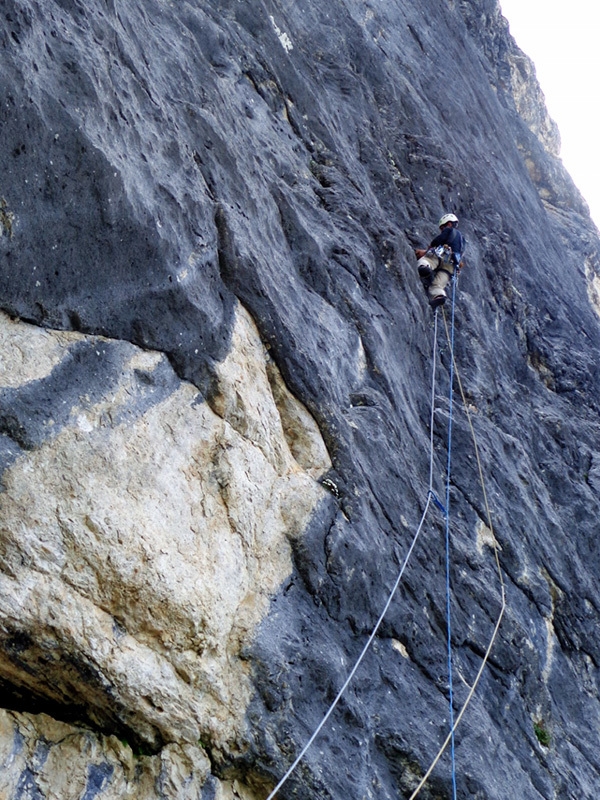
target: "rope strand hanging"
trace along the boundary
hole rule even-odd
[[[499,583],[501,603],[499,613],[486,650],[468,694],[449,732],[428,769],[414,791],[410,796],[409,800],[414,800],[428,780],[443,754],[454,737],[455,732],[463,717],[474,695],[482,675],[487,664],[501,624],[506,608],[506,591],[498,554],[499,550],[499,545],[495,536],[485,483],[477,439],[454,353],[454,318],[452,318],[452,334],[450,333],[445,313],[442,311],[446,336],[450,348],[453,371],[456,377],[464,410],[467,418],[476,457],[480,484],[484,501],[487,524],[492,543]]]
[[[409,800],[416,798],[427,781],[446,749],[451,742],[453,800],[456,800],[456,777],[454,743],[454,734],[472,699],[487,663],[499,630],[506,607],[505,586],[498,555],[499,546],[494,533],[477,440],[454,355],[454,332],[455,326],[454,311],[457,276],[452,281],[452,304],[451,331],[449,331],[445,313],[442,308],[445,331],[451,354],[450,381],[450,408],[445,508],[433,489],[434,429],[438,318],[438,311],[435,312],[432,363],[429,471],[429,484],[425,506],[421,518],[398,575],[384,607],[368,639],[347,678],[316,729],[288,770],[266,799],[272,800],[294,772],[321,731],[356,673],[374,639],[389,608],[420,535],[432,501],[445,514],[446,534],[446,556],[448,660],[450,699],[450,731],[427,771],[416,788],[410,796]],[[449,569],[449,520],[452,414],[453,399],[452,390],[455,374],[458,383],[474,446],[489,531],[491,536],[500,586],[501,606],[488,646],[467,697],[455,719],[453,707]]]
[[[435,391],[436,373],[438,316],[436,312],[435,316],[432,361],[432,385],[431,394],[432,402],[430,422],[429,484],[425,506],[421,518],[398,575],[384,607],[365,645],[347,678],[318,726],[297,757],[279,782],[268,796],[266,800],[272,800],[287,781],[300,763],[326,723],[350,683],[367,652],[381,625],[399,585],[410,558],[419,538],[433,498],[439,503],[432,486],[433,474],[433,460],[434,454],[433,437]]]
[[[449,410],[447,444],[446,497],[446,506],[444,531],[445,537],[446,607],[447,629],[447,650],[450,734],[452,793],[453,800],[456,800],[456,775],[454,725],[454,699],[453,676],[452,645],[451,610],[450,561],[450,493],[453,413],[454,345],[455,298],[456,294],[457,274],[452,280],[451,320],[452,318],[450,349],[451,353],[449,387]]]

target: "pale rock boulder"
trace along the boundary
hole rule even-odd
[[[106,800],[122,800],[129,797],[138,800],[198,800],[210,772],[210,762],[201,747],[188,744],[170,744],[155,756],[136,756],[128,744],[114,736],[97,735],[90,731],[56,721],[45,715],[32,715],[0,710],[0,797],[6,799],[15,797],[42,798],[49,800],[78,800],[85,797]],[[236,797],[251,800],[253,794],[235,782],[222,782],[211,777],[211,788],[216,800],[232,800]]]
[[[201,741],[223,756],[243,746],[244,716],[252,692],[247,665],[239,655],[268,609],[270,597],[292,569],[290,539],[301,535],[326,493],[316,480],[331,464],[315,421],[290,393],[267,354],[249,314],[239,307],[229,356],[218,366],[215,392],[208,404],[195,387],[178,379],[163,355],[109,339],[41,330],[0,315],[2,432],[12,454],[3,471],[0,499],[0,681],[27,697],[79,714],[85,722],[157,750],[170,743],[193,748]],[[79,385],[82,363],[95,379]],[[0,748],[7,749],[5,725],[17,724],[5,718]],[[82,748],[90,748],[88,734],[79,734]]]
[[[245,313],[239,315],[229,356],[217,368],[218,386],[211,403],[213,410],[229,422],[236,431],[260,448],[268,462],[278,471],[293,469],[294,460],[308,473],[318,477],[331,466],[328,453],[315,420],[306,409],[288,390],[277,367],[264,350],[264,357],[256,358],[261,346],[256,329],[249,315]],[[269,381],[270,391],[266,388]]]

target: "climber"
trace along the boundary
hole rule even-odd
[[[431,242],[428,249],[416,249],[418,274],[428,295],[431,307],[436,308],[444,303],[447,298],[445,288],[454,273],[459,271],[461,266],[461,258],[465,245],[464,237],[457,229],[458,219],[453,213],[443,214],[439,222],[440,233]]]

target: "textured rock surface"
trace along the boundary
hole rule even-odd
[[[101,797],[105,800],[116,800],[126,797],[155,799],[188,800],[208,795],[218,800],[252,800],[253,794],[237,781],[219,781],[210,775],[210,762],[202,748],[187,744],[166,746],[157,757],[135,755],[128,743],[115,737],[98,736],[87,730],[60,723],[44,715],[33,715],[0,711],[0,792],[2,797],[53,798],[57,800],[76,800]]]
[[[148,749],[170,741],[209,742],[216,750],[236,746],[250,694],[248,667],[240,658],[273,594],[291,571],[290,540],[303,532],[320,502],[329,494],[296,463],[289,449],[267,375],[264,350],[247,313],[239,309],[230,355],[219,365],[214,406],[218,415],[203,401],[194,386],[180,382],[162,354],[140,350],[130,344],[77,334],[51,333],[1,317],[3,364],[9,378],[3,394],[5,436],[21,448],[3,474],[0,603],[2,626],[1,670],[3,683],[26,702],[63,707],[63,713],[127,735]],[[295,439],[303,439],[305,462],[316,476],[328,468],[328,455],[312,420],[304,438],[297,420],[292,429]],[[279,379],[279,397],[287,394]]]
[[[381,609],[420,516],[427,492],[431,317],[414,272],[413,246],[429,241],[442,210],[456,211],[470,245],[458,296],[457,354],[484,460],[509,605],[490,665],[456,739],[459,797],[488,799],[596,797],[600,791],[598,593],[600,330],[598,234],[557,155],[558,133],[549,119],[530,63],[510,38],[496,0],[331,0],[327,3],[218,0],[212,2],[9,0],[0,13],[0,307],[19,322],[2,319],[2,435],[0,680],[7,700],[1,752],[12,753],[16,730],[29,726],[27,754],[52,736],[43,726],[68,725],[76,763],[115,765],[114,780],[78,784],[80,796],[118,796],[116,735],[149,750],[148,775],[176,753],[191,796],[252,792],[262,798],[285,770],[334,697]],[[407,797],[445,738],[448,717],[441,521],[431,518],[373,649],[327,728],[282,793],[287,797]],[[457,707],[474,678],[498,611],[499,598],[467,424],[457,410],[454,440],[452,595]],[[434,474],[439,485],[446,460],[448,352],[442,349]],[[422,797],[449,797],[449,762],[443,758]],[[23,757],[3,793],[17,798],[33,770]],[[175,796],[186,789],[135,788],[129,776],[121,796]],[[339,488],[339,501],[316,482],[324,473]],[[52,797],[52,778],[44,779],[30,796]],[[209,776],[197,741],[211,758]]]
[[[80,729],[58,722],[44,715],[35,716],[2,711],[0,715],[0,792],[2,797],[46,797],[74,800],[85,797],[121,798],[125,797],[170,798],[180,799],[198,797],[210,772],[210,762],[200,748],[187,745],[169,745],[156,757],[136,757],[128,744],[115,737],[96,736],[88,730]]]

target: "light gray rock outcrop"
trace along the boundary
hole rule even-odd
[[[177,378],[163,355],[103,338],[41,330],[0,315],[0,340],[5,388],[14,398],[12,426],[19,431],[23,450],[4,472],[0,534],[0,581],[1,679],[23,694],[31,693],[39,702],[64,706],[101,729],[118,731],[148,750],[171,742],[195,744],[200,740],[225,753],[240,745],[251,688],[243,655],[276,590],[292,570],[290,540],[301,535],[318,505],[329,496],[316,480],[331,464],[313,419],[287,391],[273,363],[268,370],[277,389],[276,404],[267,373],[268,356],[247,313],[239,306],[230,355],[219,365],[212,409],[194,388]],[[34,406],[32,396],[43,394],[60,373],[69,397]],[[294,416],[289,435],[305,466],[295,460],[286,439],[287,420]],[[93,392],[81,378],[84,369],[97,378]]]

